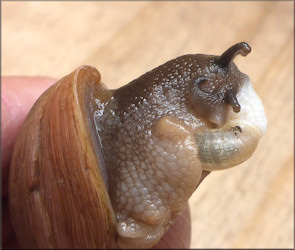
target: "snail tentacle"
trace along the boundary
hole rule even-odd
[[[217,63],[221,67],[223,68],[228,67],[228,66],[232,60],[236,57],[237,54],[244,56],[248,55],[251,51],[251,47],[245,42],[241,42],[241,43],[236,44],[231,47],[228,49],[218,58]]]
[[[241,112],[240,111],[241,107],[238,101],[236,96],[232,91],[228,91],[226,97],[225,96],[225,101],[230,105],[235,113]]]
[[[254,152],[262,135],[265,131],[267,123],[262,103],[256,94],[249,79],[247,78],[243,87],[237,97],[237,101],[241,104],[241,111],[236,114],[235,110],[229,112],[228,119],[224,126],[217,129],[208,129],[196,133],[195,136],[199,152],[199,158],[202,163],[202,168],[206,170],[219,170],[235,166],[247,160]]]

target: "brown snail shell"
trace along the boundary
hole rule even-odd
[[[116,232],[114,215],[103,179],[98,166],[99,162],[94,149],[100,145],[95,145],[90,136],[91,132],[89,118],[86,113],[91,112],[92,93],[97,93],[99,98],[109,98],[105,95],[100,79],[100,74],[95,68],[82,66],[47,90],[43,97],[39,99],[29,114],[22,129],[25,133],[21,132],[15,146],[12,164],[9,195],[13,224],[20,244],[26,248],[78,248],[82,246],[86,248],[103,248],[116,246],[115,237]]]
[[[162,65],[117,90],[108,90],[101,81],[100,73],[94,67],[82,66],[56,83],[39,98],[30,112],[21,130],[14,149],[11,167],[9,190],[12,221],[20,244],[27,248],[78,248],[151,247],[159,241],[196,188],[201,178],[203,170],[216,170],[232,167],[248,159],[254,152],[266,126],[266,121],[262,103],[256,95],[247,76],[239,71],[232,61],[237,54],[247,55],[252,49],[245,43],[238,43],[219,56],[193,55],[181,56]]]

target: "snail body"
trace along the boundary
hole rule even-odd
[[[175,218],[182,210],[185,204],[196,188],[204,170],[211,171],[232,167],[248,159],[256,149],[259,140],[266,128],[266,121],[261,101],[255,93],[248,77],[239,71],[232,61],[237,54],[247,55],[251,48],[245,43],[240,43],[233,46],[220,56],[196,55],[185,55],[170,61],[156,68],[117,90],[110,90],[102,83],[100,74],[94,67],[82,66],[62,79],[44,93],[38,100],[30,112],[20,133],[14,149],[10,178],[10,204],[13,222],[20,243],[27,248],[100,248],[115,247],[126,248],[151,247],[159,241]]]

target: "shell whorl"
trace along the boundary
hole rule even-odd
[[[100,164],[95,142],[90,135],[94,133],[91,127],[91,118],[86,114],[91,113],[91,108],[95,102],[94,98],[106,99],[100,79],[100,74],[94,67],[82,66],[59,81],[45,92],[38,100],[30,112],[21,130],[14,148],[13,159],[11,165],[9,194],[10,200],[10,210],[13,215],[12,220],[19,242],[23,247],[31,249],[36,248],[112,248],[116,247],[115,237],[116,233],[115,224],[115,218],[107,192],[107,188],[100,171]]]
[[[201,132],[196,133],[195,136],[197,142],[199,153],[199,158],[202,163],[202,170],[220,170],[235,166],[247,160],[254,152],[258,144],[261,134],[260,130],[255,126],[249,123],[244,123],[228,123],[223,127],[219,129],[208,130]]]
[[[202,163],[203,170],[219,170],[233,167],[247,160],[254,152],[262,135],[266,129],[267,122],[264,111],[263,104],[255,92],[249,78],[246,78],[241,90],[236,97],[241,105],[241,111],[237,113],[231,110],[228,115],[228,119],[224,126],[214,129],[207,129],[195,133],[195,138],[198,146],[199,158]]]

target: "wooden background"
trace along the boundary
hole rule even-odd
[[[294,109],[293,105],[294,49],[293,3],[276,1],[248,2],[140,2],[2,2],[2,75],[39,75],[60,78],[74,70],[78,65],[86,64],[94,66],[100,70],[103,80],[109,88],[117,88],[155,67],[182,54],[193,53],[219,54],[235,43],[245,41],[251,45],[253,51],[246,58],[237,57],[235,61],[239,68],[250,76],[257,92],[264,104],[268,121],[268,129],[252,158],[240,166],[224,171],[212,173],[200,186],[190,201],[192,213],[192,248],[287,248],[294,247],[294,202],[293,137]]]

